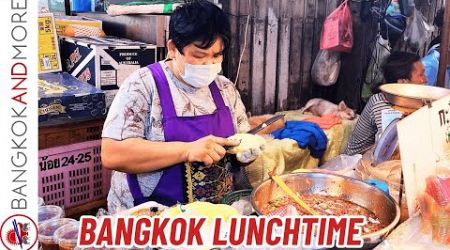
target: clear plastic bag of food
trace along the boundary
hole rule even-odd
[[[444,206],[444,207],[448,205],[450,201],[450,177],[446,176],[442,176],[434,175],[433,176],[429,176],[426,180],[426,191],[436,202],[439,206]]]
[[[346,172],[346,171],[355,169],[359,161],[361,160],[362,156],[361,154],[349,155],[342,154],[333,158],[326,162],[319,168],[324,169],[325,169],[333,171],[341,171]]]
[[[418,50],[424,47],[426,43],[430,38],[434,29],[432,25],[428,24],[425,18],[419,10],[415,9],[413,14],[409,17],[407,22],[407,26],[404,32],[404,40],[414,49]]]
[[[362,156],[361,154],[356,154],[351,156],[349,155],[341,154],[324,163],[324,164],[320,166],[320,169],[332,171],[334,173],[354,178],[359,179],[361,179],[360,175],[355,170],[358,163],[361,160]]]

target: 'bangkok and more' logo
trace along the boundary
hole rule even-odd
[[[4,246],[9,250],[27,250],[32,248],[36,244],[38,232],[36,223],[29,217],[25,215],[20,214],[16,214],[11,216],[5,220],[2,224],[0,229],[1,237],[1,241]]]

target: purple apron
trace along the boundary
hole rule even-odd
[[[135,206],[151,200],[167,206],[171,206],[180,203],[190,202],[193,200],[205,200],[209,201],[210,197],[217,196],[217,192],[227,192],[231,190],[231,173],[224,166],[215,165],[207,167],[200,164],[190,164],[180,163],[164,169],[161,177],[156,187],[150,197],[144,197],[138,182],[136,174],[127,174],[127,178],[130,191],[133,197]],[[155,63],[148,66],[153,75],[160,99],[162,112],[162,121],[165,140],[167,142],[175,141],[188,142],[194,141],[206,136],[211,135],[222,137],[228,137],[235,133],[230,110],[225,104],[216,83],[212,82],[209,86],[213,99],[217,109],[213,114],[190,117],[177,117],[173,101],[168,82],[160,63]],[[217,199],[212,199],[212,201],[217,201]]]

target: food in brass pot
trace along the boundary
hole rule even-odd
[[[339,216],[351,215],[356,216],[356,215],[365,216],[367,219],[366,223],[363,227],[363,234],[369,234],[380,230],[387,226],[387,225],[380,220],[376,215],[367,209],[354,203],[335,197],[316,194],[301,194],[301,199],[309,205],[314,210],[318,212],[322,215]],[[261,210],[262,214],[266,215],[271,214],[281,208],[288,206],[294,206],[296,209],[299,215],[309,215],[305,210],[294,201],[287,197],[283,197],[268,202]]]

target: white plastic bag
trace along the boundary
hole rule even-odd
[[[404,32],[404,40],[414,49],[418,50],[424,47],[425,44],[430,38],[434,29],[433,26],[427,23],[425,18],[419,10],[414,9],[414,13],[408,18],[407,22],[407,26]]]
[[[356,154],[351,156],[349,155],[342,154],[333,158],[326,162],[321,166],[320,165],[320,169],[323,169],[331,171],[337,174],[343,175],[349,177],[360,179],[360,177],[355,170],[358,163],[361,160],[362,156],[361,154]]]
[[[317,55],[313,64],[311,72],[312,80],[318,84],[324,86],[329,86],[335,84],[339,75],[341,62],[340,57],[340,52],[325,50],[320,50]]]

